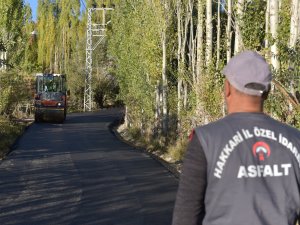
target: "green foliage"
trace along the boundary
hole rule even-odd
[[[201,101],[202,101],[205,108],[206,113],[209,118],[210,121],[216,120],[216,118],[220,118],[222,116],[222,112],[223,98],[223,85],[218,82],[218,80],[221,77],[219,73],[215,73],[213,77],[212,77],[210,73],[205,73],[204,78],[205,82],[201,84]]]
[[[9,121],[6,117],[0,116],[0,160],[4,158],[8,152],[9,152],[10,148],[15,141],[18,136],[23,132],[25,124],[16,123]]]
[[[116,63],[115,73],[120,87],[120,97],[130,109],[134,123],[138,124],[143,118],[153,118],[154,114],[155,86],[157,81],[161,75],[161,69],[160,31],[157,21],[157,16],[155,12],[154,4],[139,1],[133,2],[122,1],[116,9],[112,17],[112,23],[113,25],[109,40],[109,51]]]
[[[84,67],[85,59],[83,56],[80,56],[80,52],[78,52],[78,58],[72,58],[69,63],[70,63],[70,67],[67,76],[68,90],[70,90],[69,102],[68,109],[69,112],[75,112],[82,111],[83,107],[84,85],[85,87],[85,71]],[[84,45],[82,42],[82,49]]]
[[[25,21],[25,25],[23,28],[23,37],[25,46],[24,49],[24,54],[21,65],[21,68],[27,72],[31,73],[37,70],[38,70],[38,64],[37,60],[38,56],[38,52],[37,36],[35,33],[35,24],[32,20],[32,14],[31,9],[29,5],[25,5],[24,12],[25,10],[25,15],[24,19]]]
[[[296,108],[291,105],[289,101],[287,101],[287,97],[280,91],[276,88],[274,91],[270,93],[268,100],[266,102],[266,112],[282,122],[289,124],[298,128],[300,128],[300,120],[299,114],[300,116],[300,111],[299,104]]]
[[[23,41],[23,37],[24,33],[22,31],[23,26],[26,24],[25,9],[23,3],[23,1],[19,0],[1,0],[0,3],[0,42],[3,42],[8,54],[7,60],[7,64],[11,67],[17,67],[21,63],[24,52],[24,48],[25,44]]]
[[[295,93],[300,87],[300,75],[300,44],[299,39],[294,49],[289,46],[290,33],[291,13],[291,1],[287,0],[282,0],[280,9],[279,13],[278,34],[278,38],[272,42],[274,43],[276,40],[279,52],[280,70],[273,73],[275,79],[282,85],[281,89],[275,86],[274,91],[270,95],[269,99],[267,102],[267,110],[274,116],[279,120],[299,128],[299,114],[300,112],[299,103],[297,108],[291,104],[291,100],[295,98]]]
[[[167,154],[167,157],[170,157],[174,162],[182,160],[184,155],[185,154],[188,143],[188,139],[186,137],[185,139],[181,139],[169,147]]]
[[[242,29],[241,28],[243,38],[243,42],[245,49],[254,49],[259,50],[261,49],[265,39],[265,21],[266,5],[266,1],[256,0],[252,0],[254,1],[248,1],[245,6],[244,11],[245,12],[242,17],[241,19],[243,24]]]
[[[284,43],[288,44],[289,43],[290,31],[291,10],[291,4],[290,0],[281,0],[281,5],[279,13],[278,32],[278,39],[279,43]]]
[[[109,52],[115,63],[115,71],[120,87],[120,97],[125,103],[129,110],[128,116],[134,127],[141,132],[144,128],[140,126],[146,117],[148,122],[143,126],[153,127],[157,125],[157,121],[154,117],[155,105],[155,90],[157,83],[161,84],[162,53],[161,44],[162,31],[166,29],[168,42],[167,49],[167,73],[168,79],[167,92],[169,129],[168,138],[171,144],[176,139],[180,139],[170,151],[176,159],[180,158],[184,152],[181,142],[186,139],[176,137],[181,134],[184,138],[190,129],[196,125],[221,118],[224,113],[223,86],[223,78],[221,71],[226,61],[227,41],[226,33],[227,13],[221,12],[221,46],[217,50],[215,42],[213,47],[214,53],[220,52],[220,58],[219,65],[201,66],[200,84],[196,83],[192,67],[192,61],[190,49],[195,40],[191,40],[191,33],[197,31],[197,2],[193,3],[193,15],[191,21],[187,22],[189,14],[186,9],[189,5],[187,1],[179,1],[182,7],[181,22],[187,23],[188,33],[181,38],[186,38],[185,54],[182,61],[178,62],[177,57],[178,46],[177,41],[177,19],[176,2],[171,1],[167,14],[163,5],[164,1],[144,1],[119,1],[112,18],[112,29],[109,39]],[[254,1],[245,1],[242,17],[238,18],[233,14],[233,21],[240,23],[244,49],[252,49],[265,52],[270,51],[264,45],[267,38],[271,45],[276,41],[279,45],[282,68],[274,77],[287,87],[289,87],[291,79],[297,83],[297,76],[299,69],[299,59],[296,55],[297,50],[287,48],[289,38],[290,14],[290,1],[282,0],[279,16],[279,34],[277,40],[270,40],[269,34],[265,32],[266,1],[252,0]],[[271,95],[267,105],[268,111],[277,116],[278,119],[297,126],[298,111],[289,112],[286,95],[285,97],[277,90]],[[177,115],[178,106],[177,85],[179,76],[187,85],[187,94],[186,105],[181,101],[180,115]],[[214,5],[213,25],[215,30],[217,23],[216,4]],[[293,64],[294,72],[287,69]],[[210,61],[216,62],[216,55]],[[217,40],[215,31],[213,41]],[[178,120],[181,128],[177,130]],[[235,34],[233,25],[233,39]],[[180,65],[181,71],[177,71]],[[158,129],[162,128],[158,124]],[[234,46],[234,40],[231,45]]]
[[[281,86],[276,85],[271,93],[267,102],[266,107],[268,112],[279,120],[294,126],[300,129],[300,116],[299,118],[300,112],[300,101],[296,97],[296,92],[300,93],[300,50],[300,42],[298,42],[295,48],[288,48],[287,44],[279,45],[281,50],[281,67],[280,71],[273,73],[275,79],[279,82]],[[294,101],[298,102],[298,106],[294,106],[290,101]]]
[[[24,80],[23,76],[16,71],[8,71],[10,72],[0,73],[0,114],[3,115],[11,115],[13,111],[17,104],[23,101],[26,101],[31,98],[28,84],[29,83]]]
[[[86,63],[85,59],[86,53],[86,11],[81,16],[80,7],[80,1],[76,0],[62,0],[58,1],[46,0],[40,0],[38,7],[38,19],[37,23],[38,41],[38,62],[41,68],[40,72],[66,73],[68,78],[68,87],[71,93],[69,106],[71,111],[79,111],[83,109],[83,100],[85,84],[85,80],[86,73],[85,69]],[[102,48],[98,51],[95,51],[93,58],[93,66],[94,68],[103,57],[101,56]],[[101,23],[96,19],[100,19],[96,15],[97,13],[93,13],[94,23]],[[97,83],[93,83],[94,92],[96,89]],[[91,1],[87,1],[88,7],[92,5]]]
[[[112,77],[107,77],[101,79],[96,82],[97,85],[94,92],[94,100],[98,106],[100,108],[114,106],[114,105],[117,101],[117,95],[119,91],[119,88],[114,78]]]
[[[223,79],[221,71],[227,60],[227,39],[226,35],[227,17],[226,11],[221,11],[221,46],[217,47],[217,34],[216,30],[217,20],[216,1],[213,5],[213,59],[205,60],[197,69],[195,63],[197,50],[198,12],[197,1],[137,0],[131,1],[115,0],[116,9],[111,13],[111,22],[108,27],[108,36],[93,54],[93,85],[94,99],[100,108],[117,100],[124,102],[128,110],[128,120],[132,135],[139,136],[144,140],[152,142],[165,149],[172,145],[169,154],[178,161],[184,153],[187,134],[194,126],[218,119],[223,115],[224,108],[223,95]],[[68,77],[68,86],[71,92],[70,101],[71,110],[77,111],[82,109],[85,83],[86,30],[87,12],[80,13],[80,0],[38,0],[38,22],[32,21],[30,8],[20,0],[0,0],[0,39],[8,50],[8,61],[16,70],[0,74],[0,114],[10,115],[18,102],[30,99],[24,80],[24,75],[17,74],[19,68],[28,73],[43,72],[66,73]],[[264,54],[271,51],[264,46],[265,41],[269,40],[269,46],[277,43],[279,51],[280,70],[273,75],[283,86],[283,91],[275,88],[266,104],[268,112],[281,121],[300,127],[299,109],[295,106],[291,111],[290,100],[296,90],[300,91],[300,41],[295,48],[289,48],[291,9],[291,0],[282,0],[279,14],[278,35],[275,41],[265,29],[266,0],[245,1],[241,18],[237,18],[234,7],[231,30],[233,39],[230,48],[234,47],[234,22],[239,22],[241,28],[243,48],[257,50]],[[161,134],[162,98],[162,85],[166,85],[168,132],[164,138]],[[167,42],[166,71],[167,83],[162,83],[163,60],[162,41],[165,34]],[[178,46],[178,17],[177,2],[181,3],[181,36],[185,46]],[[182,79],[186,89],[182,91],[181,96],[186,95],[188,99],[178,99],[178,82]],[[93,16],[93,23],[101,23],[101,14]],[[85,5],[89,8],[98,1],[88,0]],[[205,24],[203,24],[203,49],[205,52]],[[219,65],[215,65],[218,50],[220,54]],[[201,68],[201,72],[197,78],[194,70]],[[184,52],[178,60],[178,49]],[[37,36],[30,35],[33,30],[37,30]],[[104,0],[105,5],[109,5],[109,0]],[[181,107],[178,109],[178,100]],[[156,98],[159,91],[159,99]],[[238,5],[236,0],[234,6]]]

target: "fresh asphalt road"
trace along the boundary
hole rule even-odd
[[[144,153],[133,148],[122,142],[109,131],[108,125],[121,115],[119,110],[112,109],[98,112],[79,114],[70,114],[64,124],[39,123],[31,125],[20,140],[16,149],[4,160],[0,162],[0,225],[62,225],[66,224],[83,225],[170,225],[178,182],[175,177],[156,161]]]

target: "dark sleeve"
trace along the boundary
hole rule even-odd
[[[205,213],[204,202],[204,197],[206,188],[207,180],[207,163],[205,155],[201,145],[196,135],[194,135],[188,146],[186,154],[184,159],[182,172],[180,176],[179,187],[177,193],[176,201],[175,206],[173,213],[173,218],[172,225],[202,225],[202,221]]]

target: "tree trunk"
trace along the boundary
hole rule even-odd
[[[185,110],[187,108],[188,96],[188,83],[186,82],[182,83],[185,85],[183,85],[184,91],[184,96],[183,103]]]
[[[55,57],[54,68],[55,72],[59,73],[57,72],[59,72],[58,69],[58,48],[59,47],[55,46]]]
[[[291,11],[291,15],[290,34],[289,47],[294,50],[295,49],[298,36],[299,18],[299,0],[292,0]],[[294,95],[295,95],[294,82],[295,82],[294,78],[296,77],[293,75],[295,74],[291,74],[290,87],[290,93]],[[289,67],[293,69],[292,72],[293,73],[294,73],[294,62],[290,62],[290,63]],[[292,104],[289,104],[289,109],[291,113],[293,109],[293,108]]]
[[[197,83],[197,87],[198,87],[200,83],[200,79],[203,71],[203,37],[204,29],[203,25],[204,21],[203,15],[204,11],[203,4],[202,0],[198,0],[198,15],[197,34],[197,56],[196,69]],[[197,94],[199,94],[198,92]]]
[[[181,58],[182,66],[186,67],[185,66],[186,49],[187,40],[188,36],[188,27],[191,16],[188,16],[188,14],[185,18],[184,30],[182,32],[184,33],[182,34],[183,38],[181,50]],[[187,5],[186,13],[189,13],[188,7]],[[183,23],[182,25],[182,30],[183,28]],[[184,69],[183,67],[182,69]],[[182,23],[182,20],[181,21]]]
[[[182,83],[183,83],[182,79],[179,79],[177,85],[177,131],[180,131],[181,127],[181,108],[182,94],[181,96],[182,88]]]
[[[178,48],[177,55],[178,69],[178,73],[177,92],[177,130],[180,130],[181,122],[181,95],[182,77],[181,79],[182,73],[182,62],[181,58],[182,46],[182,11],[181,0],[177,0],[177,32]]]
[[[272,36],[272,37],[275,41],[273,45],[271,47],[271,52],[272,56],[271,57],[271,61],[272,65],[276,72],[277,70],[278,72],[280,65],[279,66],[278,53],[277,41],[278,23],[278,17],[279,5],[278,0],[270,0],[270,32]]]
[[[291,19],[290,30],[290,34],[289,47],[291,48],[295,48],[298,35],[299,31],[298,32],[299,28],[299,0],[292,0],[291,11]]]
[[[235,21],[235,46],[234,50],[235,54],[241,51],[243,46],[241,31],[241,22],[243,14],[244,0],[238,0],[237,3],[237,17]]]
[[[217,56],[216,69],[220,68],[219,67],[220,55],[220,40],[221,36],[220,38],[221,34],[221,25],[220,10],[221,0],[218,0],[218,7],[217,12],[218,10],[217,15],[218,19],[216,20],[218,20],[217,27]]]
[[[166,32],[165,29],[162,33],[162,48],[163,52],[162,59],[162,93],[163,101],[162,105],[163,109],[162,108],[163,113],[163,117],[162,126],[163,134],[166,135],[167,133],[168,122],[167,107],[167,83],[166,68],[167,62],[166,64],[167,59],[166,44]]]
[[[298,5],[298,24],[300,27],[300,12],[299,14],[300,10],[300,2]],[[298,26],[298,39],[300,39],[300,29]]]
[[[190,22],[190,41],[189,46],[190,66],[192,74],[193,82],[194,85],[196,83],[196,79],[195,62],[196,64],[195,55],[195,43],[194,30],[193,15],[193,4],[194,6],[193,0],[189,0],[189,14],[188,14],[190,18],[189,20]]]
[[[161,82],[157,81],[155,92],[156,99],[155,102],[155,118],[157,125],[156,123],[157,128],[159,126],[159,122],[161,114],[160,96],[160,83]]]
[[[265,46],[264,46],[267,50],[269,47],[269,41],[268,37],[270,24],[270,0],[265,0],[267,1],[267,5],[265,19]],[[266,58],[269,58],[268,50],[267,53],[265,55]]]
[[[124,121],[125,128],[128,128],[129,127],[128,112],[128,108],[129,107],[125,106],[125,110]]]
[[[232,21],[232,1],[230,0],[228,0],[227,4],[228,8],[227,10],[228,10],[227,26],[226,30],[227,42],[227,61],[228,63],[231,57],[232,52],[231,51],[232,34],[231,28],[232,26],[231,27]]]
[[[203,42],[204,44],[204,15],[203,17],[204,11],[204,5],[203,0],[198,0],[198,14],[197,35],[197,46],[196,53],[197,57],[196,66],[196,82],[195,86],[196,98],[196,115],[200,117],[203,116],[204,112],[203,107],[201,100],[201,87],[203,76],[204,55]]]
[[[183,9],[182,5],[180,5],[181,18],[177,20],[180,21],[180,29],[179,27],[180,34],[178,34],[178,44],[180,44],[180,48],[178,50],[179,66],[178,70],[179,74],[178,88],[177,86],[178,92],[178,119],[179,117],[178,126],[178,131],[180,128],[181,117],[180,115],[182,107],[180,106],[184,105],[182,101],[183,100],[182,96],[183,96],[182,90],[183,92],[183,87],[184,83],[182,77],[183,76],[186,69],[186,49],[187,43],[189,44],[189,51],[190,51],[191,47],[190,42],[189,43],[188,42],[188,34],[190,33],[189,24],[192,18],[192,13],[190,10],[189,2],[184,9],[186,9],[184,21],[183,18],[183,14],[181,10]],[[190,62],[192,61],[192,58],[190,53],[188,64],[191,66]]]
[[[212,54],[213,42],[212,38],[213,32],[212,15],[212,0],[207,0],[206,3],[206,65],[208,65],[209,66],[212,62]]]

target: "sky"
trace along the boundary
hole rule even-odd
[[[31,5],[32,13],[32,18],[35,22],[36,21],[37,17],[36,13],[37,15],[37,12],[38,0],[25,0],[25,3],[29,3],[30,7]]]

